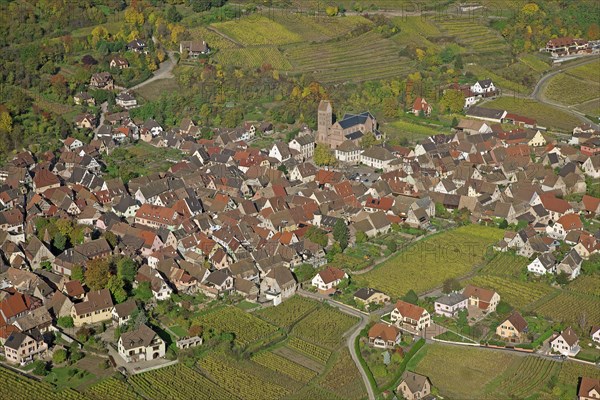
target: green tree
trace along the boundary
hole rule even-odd
[[[565,285],[569,283],[569,274],[563,271],[562,271],[557,275],[556,276],[556,282],[561,285]]]
[[[129,258],[121,258],[117,263],[117,276],[126,282],[131,283],[134,281],[137,271],[137,267],[136,262]]]
[[[67,246],[67,237],[60,232],[57,232],[52,241],[52,244],[54,248],[61,252],[64,251]]]
[[[110,276],[110,269],[111,265],[109,260],[105,258],[101,259],[90,260],[87,264],[87,267],[85,273],[85,281],[88,287],[89,287],[93,290],[97,290],[105,288],[107,286]]]
[[[398,116],[399,108],[399,103],[396,97],[388,97],[383,100],[383,112],[385,117],[388,118],[394,118]]]
[[[42,360],[37,360],[33,362],[33,371],[32,369],[33,374],[40,376],[45,376],[49,374],[48,363]]]
[[[82,266],[77,265],[73,267],[70,278],[73,280],[77,280],[81,282],[84,282],[84,274]]]
[[[592,255],[591,255],[588,260],[583,260],[581,269],[584,274],[589,275],[600,272],[600,253]]]
[[[387,250],[388,249],[390,252],[395,253],[397,250],[397,244],[395,240],[391,239],[386,243]]]
[[[67,357],[67,351],[63,349],[58,349],[57,351],[56,349],[52,357],[52,359],[54,364],[60,364],[66,361]]]
[[[167,21],[172,22],[177,22],[181,21],[182,17],[181,13],[178,11],[174,5],[172,5],[167,9],[166,16]]]
[[[499,228],[502,229],[507,229],[508,227],[508,223],[506,219],[503,219],[498,225]]]
[[[356,243],[359,244],[366,242],[368,239],[367,235],[364,232],[360,231],[356,233]]]
[[[333,236],[335,240],[339,243],[342,252],[346,249],[348,245],[349,235],[349,231],[347,226],[343,219],[339,218],[336,222],[333,229]]]
[[[415,291],[411,289],[407,293],[402,299],[403,300],[408,303],[416,305],[418,302],[418,296]]]
[[[116,302],[116,303],[120,303],[124,302],[127,298],[127,293],[124,288],[124,281],[116,275],[112,275],[108,280],[107,287],[111,293]]]
[[[339,243],[338,244],[337,242],[332,245],[330,250],[327,253],[327,258],[328,262],[333,262],[334,259],[336,255],[342,253],[342,249]]]
[[[63,328],[73,328],[74,326],[74,322],[72,317],[70,316],[68,316],[58,317],[57,322],[58,326],[62,327]]]
[[[363,149],[367,149],[370,148],[377,143],[375,136],[372,132],[367,132],[362,138],[360,141],[360,145]]]
[[[328,241],[327,234],[322,230],[315,226],[310,226],[306,233],[305,237],[314,243],[319,245],[323,247],[327,247]]]
[[[103,235],[104,239],[108,242],[113,249],[115,248],[118,243],[118,238],[114,233],[110,231],[106,231]]]
[[[464,105],[465,100],[462,91],[451,89],[447,89],[444,93],[440,102],[440,107],[442,111],[447,112],[454,113],[458,113],[462,112]]]
[[[138,285],[134,290],[134,294],[136,298],[143,301],[147,301],[151,299],[153,295],[149,282],[142,282],[138,284]]]
[[[461,290],[461,285],[459,281],[455,278],[449,278],[443,282],[442,292],[447,294],[453,292]]]
[[[319,143],[316,147],[314,153],[314,161],[316,165],[321,166],[329,166],[334,165],[336,160],[330,149],[326,145]]]

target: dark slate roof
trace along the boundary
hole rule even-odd
[[[360,114],[354,115],[356,114],[345,114],[343,118],[339,122],[340,126],[344,129],[348,129],[349,128],[360,124],[364,124],[368,118],[375,119],[370,112],[367,111]]]

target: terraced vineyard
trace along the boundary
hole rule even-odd
[[[323,378],[320,384],[323,388],[339,394],[344,398],[350,400],[358,400],[366,397],[366,392],[359,372],[347,348],[343,348],[338,354],[338,358],[332,368]]]
[[[343,334],[355,325],[358,320],[357,318],[343,313],[332,307],[322,307],[311,313],[292,328],[291,334],[304,340],[324,347],[328,349],[333,350],[340,345]]]
[[[523,269],[529,264],[529,260],[527,258],[508,252],[499,253],[480,271],[482,274],[486,274],[502,276],[514,277],[518,276]]]
[[[87,397],[93,400],[113,400],[118,397],[119,400],[138,400],[142,398],[125,382],[114,378],[108,378],[88,388],[85,392]]]
[[[252,361],[265,367],[288,376],[297,381],[305,383],[308,382],[315,377],[317,373],[299,364],[293,362],[279,355],[269,352],[261,352],[252,357]]]
[[[578,78],[591,81],[596,83],[600,82],[600,60],[596,60],[596,61],[570,69],[568,70],[567,75],[571,75]]]
[[[432,38],[441,35],[439,28],[435,25],[432,20],[422,18],[418,16],[413,17],[398,17],[392,18],[393,22],[400,27],[400,32],[392,37],[393,41],[401,45],[413,45],[419,47],[419,46],[428,48],[438,46],[429,40]]]
[[[218,33],[206,28],[206,27],[201,26],[199,27],[195,27],[190,29],[190,33],[191,37],[201,38],[207,42],[211,49],[217,49],[219,50],[233,48],[238,48],[239,46],[235,43],[219,34]]]
[[[254,47],[238,48],[229,48],[221,50],[216,54],[216,59],[220,64],[250,68],[258,68],[267,63],[277,70],[291,70],[291,65],[289,62],[276,46],[255,46]]]
[[[6,368],[0,366],[0,380],[3,384],[0,384],[0,399],[25,400],[84,400],[85,398],[77,392],[69,389],[56,392],[51,384],[40,382],[34,380],[20,375]]]
[[[483,287],[493,289],[498,292],[502,300],[506,301],[514,307],[521,308],[542,298],[550,293],[554,290],[546,285],[541,283],[525,282],[517,281],[506,277],[487,275],[477,276],[470,280],[472,284]]]
[[[568,288],[566,289],[597,296],[600,296],[600,275],[581,275],[573,281],[566,287]]]
[[[225,400],[238,398],[209,380],[198,372],[181,364],[175,365],[136,375],[129,378],[129,381],[138,392],[150,399],[161,399],[178,400],[201,399],[208,400],[221,399]]]
[[[400,57],[399,53],[400,47],[391,40],[384,38],[376,32],[368,32],[358,37],[339,42],[318,43],[314,44],[307,43],[286,47],[285,54],[292,64],[294,72],[306,74],[317,74],[320,82],[331,83],[342,81],[359,81],[388,78],[408,74],[415,65],[413,61],[407,58]]]
[[[302,36],[289,30],[284,26],[264,16],[256,15],[249,16],[230,21],[211,24],[214,28],[237,41],[243,45],[277,45],[293,43],[303,41]]]
[[[360,25],[372,25],[371,21],[361,16],[347,16],[343,18],[334,18],[296,14],[286,13],[276,13],[268,17],[274,21],[284,26],[290,31],[300,36],[304,42],[317,42],[324,41],[345,35]]]
[[[295,296],[275,307],[270,307],[259,310],[254,313],[257,316],[276,326],[286,329],[290,327],[309,313],[317,308],[318,303],[312,300],[299,296]]]
[[[198,324],[204,327],[205,330],[210,329],[220,332],[233,333],[235,337],[235,342],[243,346],[247,345],[255,341],[268,337],[276,332],[277,328],[258,318],[235,307],[218,308],[198,318]]]
[[[525,357],[518,360],[518,365],[508,369],[505,373],[495,379],[486,388],[486,392],[490,398],[526,398],[534,393],[538,393],[546,389],[549,382],[555,380],[558,373],[562,365],[558,362],[537,357]]]
[[[600,315],[599,298],[596,296],[573,292],[563,291],[559,295],[552,298],[548,301],[538,305],[535,311],[544,316],[550,318],[555,321],[561,321],[567,323],[574,324],[578,323],[583,313],[585,313],[589,325],[600,325]]]
[[[207,373],[213,381],[217,382],[222,387],[229,388],[242,399],[279,399],[291,393],[289,389],[266,381],[237,368],[233,363],[215,354],[210,354],[198,362],[201,369]]]
[[[463,276],[472,270],[474,266],[484,261],[485,254],[488,252],[489,246],[498,241],[503,235],[503,230],[477,225],[470,225],[435,235],[423,240],[399,253],[371,271],[356,278],[360,283],[370,287],[374,287],[392,296],[403,296],[411,289],[419,293],[440,285],[447,279]],[[422,278],[427,275],[427,279]]]
[[[291,337],[287,342],[287,346],[292,349],[323,363],[323,364],[327,362],[331,355],[330,351],[316,345],[295,337]]]
[[[564,74],[559,74],[551,78],[544,93],[546,97],[559,103],[569,105],[573,105],[581,103],[600,97],[600,78],[597,80],[593,80],[594,74],[586,70],[581,72],[591,74],[586,78],[570,76],[570,73]]]
[[[536,119],[539,125],[552,129],[552,128],[561,130],[571,132],[574,126],[580,125],[580,121],[576,116],[561,110],[533,100],[502,96],[485,104],[487,108],[506,110],[506,111],[516,113],[522,112],[525,108],[529,117]]]

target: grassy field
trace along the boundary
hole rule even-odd
[[[600,60],[597,59],[593,62],[569,69],[566,74],[585,80],[587,80],[596,83],[600,83]]]
[[[391,296],[397,297],[402,296],[412,289],[418,293],[441,285],[446,279],[465,275],[476,265],[482,262],[489,246],[501,238],[503,234],[502,230],[476,225],[470,225],[450,231],[441,233],[419,242],[393,257],[358,279],[365,282],[369,287],[375,287]],[[423,279],[424,275],[428,279]]]
[[[371,21],[361,16],[349,16],[342,18],[331,18],[319,16],[312,16],[304,14],[290,14],[286,12],[280,13],[275,12],[273,15],[268,15],[271,20],[284,26],[290,31],[301,37],[303,42],[319,42],[328,40],[345,35],[355,28],[360,25],[372,25]]]
[[[107,168],[107,176],[111,178],[117,177],[121,177],[125,183],[129,180],[135,177],[148,175],[152,173],[160,172],[168,170],[173,163],[172,161],[179,161],[182,156],[181,152],[176,149],[171,149],[159,148],[141,141],[133,145],[120,147],[116,149],[108,156],[104,158]]]
[[[450,128],[440,127],[435,127],[431,125],[421,125],[405,120],[398,120],[393,122],[384,124],[383,126],[387,137],[392,143],[398,143],[403,137],[411,141],[421,140],[430,136],[440,134],[440,133],[447,134],[451,133]]]
[[[561,389],[560,400],[568,400],[576,398],[578,382],[580,377],[585,376],[596,379],[600,379],[600,369],[594,366],[569,361],[563,363],[559,374],[557,384]]]
[[[114,400],[117,395],[119,400],[138,400],[142,398],[135,392],[131,386],[124,381],[114,378],[108,378],[90,387],[85,391],[85,395],[92,400]]]
[[[273,46],[254,46],[254,47],[221,49],[216,55],[216,60],[221,64],[241,67],[258,68],[267,63],[277,70],[289,70],[292,68],[290,63],[277,47]]]
[[[600,308],[598,305],[600,301],[598,297],[582,293],[563,291],[558,296],[552,297],[549,301],[540,303],[535,309],[538,314],[550,318],[555,321],[560,321],[569,324],[578,324],[584,314],[589,325],[600,325]]]
[[[405,46],[409,45],[427,48],[436,47],[438,46],[429,39],[441,35],[439,28],[431,22],[432,20],[415,16],[413,17],[398,17],[392,18],[393,22],[400,27],[400,32],[392,37],[392,40],[401,45]]]
[[[505,96],[485,103],[484,107],[495,109],[501,109],[510,112],[525,114],[529,117],[536,118],[538,125],[544,126],[550,129],[554,129],[571,132],[574,126],[580,125],[581,121],[576,117],[566,112],[530,99],[524,99]]]
[[[493,289],[498,292],[502,299],[517,308],[522,308],[542,298],[551,293],[553,289],[547,285],[542,283],[526,282],[518,281],[505,276],[480,275],[472,278],[469,282],[475,285],[491,289]]]
[[[313,74],[323,83],[331,83],[343,81],[359,81],[388,78],[405,75],[413,70],[414,62],[399,55],[399,46],[391,40],[384,38],[376,32],[371,31],[359,36],[340,42],[314,43],[305,43],[286,47],[285,54],[292,64],[294,73]]]
[[[579,111],[591,116],[599,117],[600,115],[600,98],[598,99],[592,100],[587,102],[583,104],[581,104],[575,107]]]
[[[519,57],[519,61],[526,65],[533,70],[539,73],[545,72],[551,69],[550,64],[543,60],[536,54],[524,54]]]
[[[199,27],[190,28],[189,30],[192,38],[193,37],[201,38],[208,43],[211,49],[220,50],[232,48],[239,48],[239,45],[228,39],[216,32],[203,26],[197,26]]]
[[[545,90],[544,94],[547,98],[559,103],[569,105],[573,105],[582,103],[600,97],[600,78],[594,81],[592,73],[586,78],[573,77],[568,74],[558,74],[551,78]]]
[[[135,90],[135,93],[143,98],[148,101],[153,101],[159,99],[164,93],[175,92],[179,90],[179,86],[175,79],[169,78],[171,79],[159,79],[151,82],[145,85],[140,88]]]

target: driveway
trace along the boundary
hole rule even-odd
[[[154,72],[153,76],[143,82],[128,89],[129,90],[135,90],[140,88],[156,80],[173,78],[172,72],[177,63],[176,62],[173,51],[169,51],[167,60],[160,64],[159,69]]]

